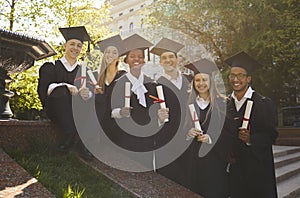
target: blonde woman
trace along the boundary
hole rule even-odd
[[[196,112],[193,116],[187,113],[187,141],[192,141],[190,146],[185,153],[185,159],[188,165],[186,166],[188,187],[193,191],[205,197],[211,198],[215,197],[219,198],[224,197],[228,197],[228,181],[226,169],[227,163],[227,158],[229,150],[230,139],[232,131],[227,121],[231,117],[226,112],[226,98],[221,95],[217,90],[213,78],[214,71],[218,70],[217,66],[206,58],[185,66],[194,71],[194,76],[192,82],[192,90],[189,99],[189,103],[194,105]],[[197,129],[194,124],[196,122],[200,122],[201,129]]]
[[[110,117],[110,107],[111,93],[114,86],[116,80],[126,73],[124,70],[119,70],[118,67],[120,56],[119,52],[121,45],[122,40],[120,36],[116,34],[116,36],[111,37],[102,41],[98,43],[102,52],[103,52],[103,56],[101,64],[99,68],[98,75],[98,81],[95,90],[95,102],[97,115],[99,120],[102,124],[101,125],[105,124],[105,119]]]

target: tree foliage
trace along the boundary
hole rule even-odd
[[[205,46],[207,50],[214,54],[216,61],[222,69],[225,66],[224,59],[237,52],[243,50],[249,53],[262,63],[263,67],[258,69],[256,73],[253,77],[253,84],[254,88],[265,95],[270,97],[280,106],[294,105],[297,103],[296,98],[296,94],[300,97],[299,89],[300,85],[299,75],[300,77],[300,40],[300,8],[297,0],[268,0],[264,1],[258,0],[241,0],[237,1],[233,0],[224,0],[220,1],[214,0],[162,0],[156,2],[149,12],[146,22],[151,25],[159,28],[166,26],[180,31],[190,35]]]
[[[40,38],[43,38],[50,43],[57,53],[57,55],[48,59],[35,62],[35,65],[26,71],[11,76],[14,80],[10,85],[11,91],[15,92],[15,96],[10,99],[13,112],[17,113],[29,111],[40,111],[42,107],[37,95],[38,71],[43,62],[53,60],[61,57],[64,50],[62,46],[63,38],[58,29],[59,27],[78,26],[85,26],[90,35],[92,40],[91,45],[91,49],[93,49],[97,41],[100,41],[103,37],[111,32],[111,31],[105,24],[111,19],[108,17],[110,5],[108,3],[104,3],[100,8],[95,8],[92,0],[81,1],[77,0],[40,0],[36,1],[28,0],[0,0],[0,20],[1,24],[4,24],[2,28],[8,29],[12,31],[17,31],[22,33]],[[95,50],[90,53],[87,52],[88,45],[86,43],[83,50],[82,57],[88,57],[89,61],[89,66],[95,69],[99,65],[100,57],[99,59],[100,54]],[[31,118],[35,117],[34,115],[29,117]]]

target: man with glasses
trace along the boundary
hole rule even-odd
[[[232,148],[232,159],[229,171],[230,179],[230,193],[232,198],[245,197],[269,197],[276,198],[277,194],[272,146],[276,139],[278,134],[276,129],[277,123],[277,114],[276,109],[273,103],[270,99],[263,96],[254,91],[250,85],[251,81],[251,74],[260,64],[245,52],[241,52],[237,54],[225,60],[225,61],[231,68],[229,78],[233,91],[230,98],[229,107],[232,106],[232,111],[237,125],[242,126],[243,121],[248,121],[248,127],[244,126],[236,129],[236,133]],[[248,101],[252,101],[253,103],[249,118],[244,117]]]

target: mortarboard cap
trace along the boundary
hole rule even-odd
[[[112,46],[116,47],[119,51],[120,53],[121,43],[122,45],[122,40],[120,36],[121,35],[115,35],[115,36],[107,38],[107,39],[100,41],[97,43],[99,45],[100,49],[101,52],[104,53],[105,49],[110,46]]]
[[[122,45],[121,56],[122,56],[126,54],[132,50],[137,49],[141,49],[143,50],[148,49],[148,60],[150,59],[149,54],[149,46],[150,48],[153,44],[139,35],[137,34],[133,34],[133,35],[123,40]]]
[[[218,70],[218,69],[217,65],[213,62],[209,60],[205,59],[202,59],[197,61],[184,66],[185,67],[193,71],[195,75],[199,73],[204,73],[210,75],[212,75],[213,72]]]
[[[165,52],[172,52],[176,54],[185,46],[179,43],[174,41],[167,38],[163,38],[156,44],[157,45],[153,47],[150,52],[156,55],[160,56]]]
[[[257,67],[262,67],[262,65],[249,55],[246,52],[242,51],[226,59],[225,62],[226,63],[231,67],[239,67],[243,68],[249,73],[253,72]]]
[[[61,33],[65,39],[67,41],[71,39],[75,39],[79,40],[83,43],[85,41],[90,41],[90,37],[86,30],[84,26],[77,26],[79,27],[75,27],[59,28],[59,29]]]

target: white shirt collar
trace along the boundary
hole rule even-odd
[[[253,92],[256,92],[249,86],[246,92],[243,97],[244,98],[248,99],[252,98]],[[237,102],[238,100],[236,96],[235,96],[234,92],[232,92],[231,97],[235,99]]]
[[[209,100],[205,100],[199,96],[196,97],[196,102],[200,109],[203,110],[210,104],[210,101]]]
[[[237,112],[238,110],[239,112],[239,110],[247,99],[251,99],[254,92],[255,92],[249,85],[249,87],[241,100],[236,99],[238,98],[234,95],[234,92],[232,92],[231,96],[234,100]]]
[[[68,62],[65,56],[63,56],[60,60],[64,66],[66,70],[70,72],[74,70],[78,64],[79,66],[80,64],[77,59],[76,62],[72,65]]]
[[[166,79],[173,83],[178,89],[181,89],[182,85],[182,76],[180,71],[178,71],[178,75],[176,79],[172,78],[170,78],[172,77],[164,72],[163,75]]]

